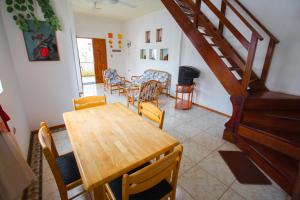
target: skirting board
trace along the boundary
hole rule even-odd
[[[224,116],[228,118],[232,117],[230,116],[229,115],[218,111],[207,107],[193,102],[193,104],[194,106],[202,108],[214,113],[218,114],[219,115]],[[175,97],[170,95],[171,98],[175,99]]]

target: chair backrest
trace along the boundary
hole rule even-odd
[[[87,96],[89,97],[84,97],[77,99],[73,99],[73,109],[75,110],[79,110],[87,108],[99,106],[104,105],[106,105],[106,97],[104,96]]]
[[[42,122],[39,130],[38,137],[40,144],[42,148],[42,151],[47,161],[54,176],[56,182],[61,193],[62,192],[66,192],[67,190],[60,173],[58,167],[56,163],[56,159],[58,156],[58,154],[50,131],[46,123]]]
[[[103,71],[103,76],[104,80],[107,79],[114,79],[116,77],[117,73],[116,69],[109,68]]]
[[[122,194],[122,200],[128,200],[130,195],[142,192],[151,188],[159,183],[164,180],[168,181],[172,187],[173,191],[172,191],[175,196],[178,174],[179,168],[183,150],[182,145],[179,145],[175,150],[161,159],[138,171],[134,173],[129,175],[127,174],[123,175]]]
[[[47,124],[48,123],[42,122],[40,124],[40,128],[44,127],[44,131],[45,133],[43,134],[45,143],[49,149],[52,153],[55,159],[59,156],[58,152],[57,151],[56,146],[53,139],[52,134]]]
[[[141,84],[138,101],[141,102],[149,102],[158,100],[159,96],[162,92],[162,83],[158,81],[154,80],[149,80],[151,81],[144,82]]]
[[[143,74],[143,78],[146,80],[156,80],[160,82],[165,83],[169,81],[171,81],[171,77],[170,73],[166,72],[167,71],[162,71],[153,69],[150,69],[146,70]]]
[[[145,116],[151,120],[159,124],[159,128],[162,129],[163,127],[164,118],[165,112],[166,111],[162,110],[151,102],[143,102],[138,104],[138,113]]]

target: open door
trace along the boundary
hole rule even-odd
[[[104,39],[97,39],[93,38],[92,41],[93,45],[94,61],[95,75],[96,83],[103,83],[103,79],[102,72],[103,70],[107,69],[107,59],[106,44],[106,40]]]

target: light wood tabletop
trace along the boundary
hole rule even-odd
[[[84,188],[89,191],[94,191],[95,199],[102,199],[103,185],[108,182],[114,179],[156,157],[172,149],[179,144],[179,141],[149,122],[120,103],[116,103],[77,111],[67,112],[63,114],[64,119],[68,133],[75,156],[83,182]]]

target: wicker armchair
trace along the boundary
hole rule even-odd
[[[138,102],[138,104],[142,102],[152,102],[156,104],[158,107],[158,99],[160,95],[162,92],[163,87],[161,82],[154,80],[149,80],[151,81],[143,82],[141,85],[139,90],[134,89],[132,90],[129,89],[127,93],[127,106],[129,106],[130,102],[133,106],[136,100]]]
[[[111,94],[113,90],[117,90],[120,91],[120,90],[125,83],[125,77],[123,77],[119,76],[116,70],[110,68],[103,71],[104,89],[109,89]]]

